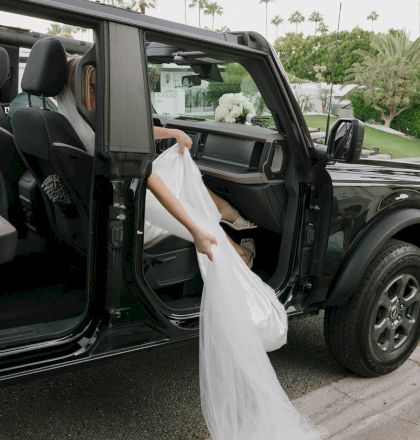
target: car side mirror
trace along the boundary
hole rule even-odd
[[[327,158],[330,160],[349,163],[358,161],[361,155],[364,137],[364,125],[360,120],[352,118],[340,118],[334,123],[329,132],[327,143]]]
[[[198,75],[188,75],[182,77],[182,86],[186,87],[190,87],[197,86],[201,85],[201,80]]]

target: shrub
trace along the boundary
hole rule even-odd
[[[214,106],[212,107],[217,107],[219,99],[221,96],[227,93],[238,93],[242,90],[240,84],[213,83],[210,83],[207,89],[206,98],[206,104]]]
[[[404,133],[420,138],[420,102],[403,112],[395,118],[391,126],[395,129]]]
[[[373,122],[381,122],[381,115],[379,111],[375,109],[370,105],[366,103],[363,97],[363,93],[359,91],[360,92],[353,92],[350,96],[350,98],[352,105],[354,117],[362,121],[367,122],[375,121]]]

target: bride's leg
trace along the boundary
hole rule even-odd
[[[251,251],[248,249],[243,247],[238,244],[227,234],[226,235],[227,237],[234,248],[239,255],[244,261],[247,265],[253,256]]]
[[[228,202],[217,195],[212,191],[208,188],[207,189],[208,191],[222,217],[223,220],[226,220],[233,223],[239,216],[240,215],[238,211],[229,204]]]

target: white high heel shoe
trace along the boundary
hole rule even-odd
[[[242,247],[249,250],[251,254],[251,256],[250,260],[246,263],[249,268],[252,268],[253,263],[256,253],[256,248],[254,240],[251,238],[245,238],[241,240],[240,245]]]

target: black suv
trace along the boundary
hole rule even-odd
[[[74,25],[83,29],[80,40],[60,35],[55,37],[8,26],[0,27],[0,229],[0,377],[6,380],[191,338],[197,335],[202,286],[194,245],[171,235],[144,242],[145,181],[155,157],[173,143],[172,138],[153,142],[152,125],[183,129],[194,139],[191,152],[209,188],[228,201],[259,227],[249,232],[257,244],[257,254],[253,270],[275,289],[290,317],[325,312],[325,339],[335,358],[347,368],[364,376],[384,375],[400,366],[415,348],[420,334],[420,165],[360,159],[364,126],[355,119],[338,119],[331,128],[326,145],[315,145],[279,60],[266,40],[254,32],[217,33],[141,15],[135,12],[83,0],[1,0],[2,11]],[[81,55],[75,71],[75,93],[78,112],[96,133],[94,154],[85,150],[81,136],[56,106],[55,98],[64,87],[67,60],[62,47],[69,53]],[[214,121],[214,107],[222,93],[230,92],[246,94],[262,115],[242,124]],[[96,87],[96,100],[87,99],[92,87]],[[238,242],[244,235],[238,231],[232,237]]]

